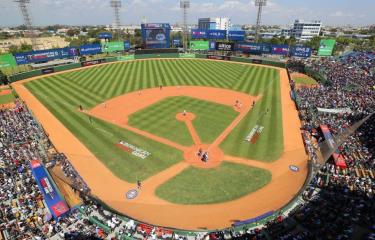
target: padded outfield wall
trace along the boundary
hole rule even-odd
[[[75,64],[62,65],[60,66],[50,67],[43,69],[39,69],[12,75],[9,77],[9,81],[13,82],[54,72],[58,72],[73,69],[82,67],[82,63],[73,63]],[[134,55],[134,60],[135,59],[140,59],[163,58],[187,58],[213,59],[209,56],[213,56],[213,55],[199,54],[190,54],[168,53],[161,53],[159,54],[146,54]],[[256,64],[273,66],[278,67],[285,68],[287,63],[274,61],[259,59],[248,58],[236,57],[218,56],[214,55],[216,59],[221,60],[250,63]],[[118,57],[111,57],[103,59],[100,63],[96,63],[96,64],[120,61],[133,60],[133,54],[132,57],[124,56],[124,58]]]

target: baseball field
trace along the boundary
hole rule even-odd
[[[279,208],[291,200],[302,185],[307,173],[305,152],[299,130],[300,125],[297,113],[289,96],[288,78],[285,69],[227,62],[192,59],[153,59],[113,63],[80,69],[14,83],[13,87],[34,113],[45,129],[58,150],[65,153],[91,189],[93,194],[114,209],[137,219],[153,224],[186,229],[213,228],[227,227],[235,221],[248,219]],[[126,199],[125,194],[128,190],[136,189],[136,181],[142,181],[142,186],[135,199]],[[200,151],[207,154],[207,159],[201,158]],[[299,171],[290,171],[292,164]]]

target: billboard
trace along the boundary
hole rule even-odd
[[[256,55],[265,54],[270,54],[272,50],[272,46],[266,43],[261,43],[245,42],[241,42],[235,44],[234,50],[243,52],[244,53],[252,54]]]
[[[320,42],[320,46],[318,52],[318,56],[331,56],[334,48],[335,44],[336,41],[333,39],[322,39]]]
[[[99,33],[98,36],[99,39],[112,39],[112,33],[106,32],[101,32],[103,33]]]
[[[296,46],[291,48],[291,56],[298,57],[302,57],[306,58],[310,57],[312,52],[311,48],[307,47],[300,46]]]
[[[128,41],[124,41],[124,49],[127,50],[131,48],[130,42]]]
[[[45,202],[51,213],[54,218],[56,219],[65,215],[69,210],[69,209],[64,199],[58,191],[58,190],[48,173],[44,166],[37,160],[31,160],[30,165],[31,169],[40,191],[43,194]]]
[[[111,52],[124,51],[124,42],[105,42],[101,44],[102,52]]]
[[[208,30],[202,29],[192,29],[191,31],[191,35],[193,36],[190,36],[194,39],[207,39],[208,37]]]
[[[150,23],[148,24],[143,24],[141,25],[142,37],[143,44],[145,48],[170,48],[170,25],[166,23]]]
[[[182,42],[181,39],[173,39],[173,45],[174,47],[178,47],[182,46]]]
[[[190,49],[195,50],[209,50],[209,41],[191,41],[190,44]]]
[[[77,49],[72,47],[67,47],[65,48],[52,49],[46,50],[42,50],[34,51],[23,53],[18,53],[14,54],[15,59],[18,65],[25,64],[43,62],[51,61],[52,60],[66,58],[70,58],[78,55]]]
[[[87,44],[85,45],[81,45],[79,49],[80,49],[80,54],[83,55],[92,55],[97,54],[102,52],[102,49],[100,44]]]
[[[211,41],[209,43],[209,50],[212,51],[216,50],[216,43],[217,42]]]
[[[211,39],[226,39],[226,32],[227,34],[226,30],[209,30],[208,33],[208,38]]]
[[[227,51],[233,51],[234,49],[234,43],[228,43],[220,42],[216,42],[216,50]]]
[[[13,55],[11,54],[2,54],[4,55],[0,55],[0,68],[12,67],[17,66],[17,64],[15,59]]]
[[[288,55],[289,53],[289,46],[287,45],[272,45],[271,50],[271,54],[282,55]]]
[[[245,31],[229,31],[228,34],[228,40],[235,41],[244,41],[245,39]]]

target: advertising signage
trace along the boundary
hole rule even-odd
[[[101,39],[112,39],[112,33],[104,32],[100,33],[99,32],[98,38]]]
[[[209,43],[209,50],[212,51],[216,50],[216,43],[217,42],[211,41]]]
[[[257,43],[237,43],[235,49],[238,51],[245,52],[243,53],[257,54],[261,54],[262,52],[262,45]]]
[[[42,50],[34,51],[23,53],[18,53],[14,54],[15,59],[18,65],[25,64],[43,62],[51,61],[52,60],[66,58],[70,58],[78,55],[77,48],[68,47],[67,48],[63,48],[46,50]]]
[[[209,48],[209,41],[191,41],[190,44],[190,49],[193,50],[208,50]]]
[[[130,42],[128,41],[124,41],[124,48],[125,50],[129,50],[131,47]]]
[[[109,52],[124,51],[124,43],[122,42],[104,42],[104,44],[103,42],[101,46],[102,48],[102,52]]]
[[[227,51],[233,51],[234,49],[234,44],[232,43],[216,42],[216,50]]]
[[[289,53],[289,46],[287,45],[273,45],[271,50],[271,54],[282,55],[288,55]]]
[[[182,46],[182,44],[181,39],[173,39],[173,45],[174,47],[178,47]]]
[[[208,33],[208,38],[211,39],[226,39],[226,30],[209,30]]]
[[[97,54],[102,52],[102,49],[100,44],[88,44],[84,45],[81,45],[80,48],[80,54],[83,55],[92,55]]]
[[[207,39],[208,37],[208,30],[200,29],[192,29],[192,38],[195,39]]]
[[[335,44],[336,41],[333,39],[322,39],[320,42],[320,46],[318,52],[318,56],[331,56],[334,48]]]
[[[228,40],[235,41],[244,41],[245,39],[245,31],[229,31],[228,34]]]
[[[13,55],[11,54],[2,54],[4,55],[0,55],[0,68],[13,67],[17,66],[16,60],[15,59]]]
[[[143,44],[145,48],[170,48],[170,25],[166,23],[150,23],[148,24],[143,24],[141,25],[142,37]]]
[[[300,46],[296,46],[291,48],[291,56],[297,57],[301,57],[306,58],[310,57],[312,52],[311,48],[307,47]]]

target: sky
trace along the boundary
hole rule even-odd
[[[268,0],[267,5],[263,11],[262,20],[262,24],[290,25],[295,19],[310,20],[321,20],[324,25],[350,25],[355,26],[375,24],[375,0]],[[110,0],[30,0],[30,11],[32,18],[33,25],[42,26],[57,24],[78,25],[104,25],[111,24],[114,20],[113,11],[110,6]],[[182,12],[179,6],[179,0],[122,0],[121,17],[121,25],[140,24],[144,15],[147,22],[165,22],[173,24],[182,22]],[[254,24],[256,20],[256,8],[254,5],[254,0],[217,0],[205,1],[191,0],[191,7],[189,11],[188,23],[192,24],[196,24],[199,17],[230,17],[233,24]],[[14,26],[23,24],[23,19],[16,3],[12,0],[0,0],[0,26]]]

